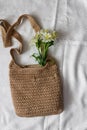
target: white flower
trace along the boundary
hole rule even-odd
[[[54,41],[57,36],[55,31],[51,32],[50,32],[47,30],[40,30],[39,33],[38,31],[32,40],[34,44],[35,43],[39,41],[37,40],[41,40],[41,41],[46,43],[49,42]]]

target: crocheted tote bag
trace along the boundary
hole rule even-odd
[[[49,115],[58,114],[62,112],[64,107],[63,102],[63,90],[62,83],[60,75],[59,68],[53,58],[48,58],[47,62],[45,66],[40,66],[39,64],[35,65],[37,64],[23,66],[17,63],[15,56],[15,53],[19,54],[23,53],[23,41],[21,35],[13,28],[15,28],[22,22],[20,21],[26,18],[30,21],[32,27],[35,31],[36,32],[40,31],[40,27],[39,26],[36,22],[32,16],[25,14],[18,18],[17,22],[15,22],[11,27],[10,25],[7,21],[3,20],[1,20],[2,35],[5,47],[11,46],[12,45],[12,41],[11,39],[13,35],[20,43],[19,48],[14,48],[10,50],[10,55],[11,53],[12,58],[11,62],[9,66],[9,76],[11,89],[11,93],[16,114],[19,116],[24,117],[43,116]]]

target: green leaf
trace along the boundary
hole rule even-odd
[[[40,48],[41,42],[41,40],[39,38],[38,41],[36,43],[36,47],[39,48]]]
[[[35,61],[39,61],[37,62],[42,66],[44,66],[46,63],[47,56],[48,50],[49,47],[53,45],[54,45],[54,41],[48,42],[44,43],[46,42],[42,42],[39,38],[37,42],[36,41],[36,46],[38,50],[38,53],[34,53],[32,56],[37,60]]]
[[[54,41],[49,42],[47,43],[49,48],[51,46],[54,45]]]

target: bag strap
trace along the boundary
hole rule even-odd
[[[26,18],[27,19],[29,20],[32,27],[35,31],[36,32],[40,31],[40,27],[36,22],[33,17],[27,14],[22,14],[24,15],[21,15],[15,23],[11,26],[10,27],[7,32],[6,39],[7,44],[11,45],[12,44],[12,40],[10,39],[13,37],[11,37],[14,32],[14,28],[21,24],[21,21]],[[18,53],[16,54],[21,54],[23,50],[23,41],[21,37],[21,45],[20,43],[19,49],[15,48],[11,49],[10,52],[11,55],[14,62],[17,64],[15,59],[14,52]],[[20,65],[19,64],[19,66],[20,66]],[[21,65],[21,67],[22,67],[22,66]],[[24,66],[23,65],[23,67],[24,67]]]
[[[14,62],[17,64],[15,59],[14,52],[18,53],[16,54],[21,54],[23,51],[23,41],[22,36],[18,33],[16,32],[14,28],[21,24],[21,21],[26,18],[27,19],[29,20],[32,27],[35,31],[36,32],[40,31],[40,27],[36,22],[33,17],[27,14],[22,14],[24,15],[21,15],[15,23],[11,26],[9,25],[7,21],[3,20],[3,23],[6,25],[1,27],[3,27],[2,30],[2,35],[5,46],[7,47],[12,45],[12,36],[14,36],[20,43],[19,48],[12,48],[10,51],[10,53]]]
[[[7,30],[8,32],[8,30],[11,26],[6,20],[2,19],[0,19],[0,27],[2,35],[3,43],[4,43],[4,47],[8,47],[12,46],[12,44],[8,44],[6,40]],[[17,31],[13,30],[12,36],[16,38],[20,43],[20,46],[22,46],[21,42],[22,40],[21,36]]]

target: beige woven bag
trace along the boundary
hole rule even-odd
[[[17,33],[14,29],[14,27],[18,26],[23,18],[28,18],[33,28],[36,32],[40,30],[40,28],[35,21],[30,15],[25,14],[25,15],[20,16],[16,23],[9,27],[6,35],[6,39],[4,39],[4,42],[6,46],[10,46],[12,44],[11,41],[11,37],[12,35],[17,38],[20,43],[19,49],[11,49],[10,54],[11,52],[12,60],[9,66],[9,75],[10,79],[11,91],[13,102],[16,114],[23,117],[42,116],[50,115],[54,114],[58,114],[62,112],[63,110],[63,93],[61,79],[59,72],[59,70],[56,64],[57,63],[52,61],[55,61],[51,58],[47,60],[47,64],[43,67],[42,67],[39,65],[31,65],[25,66],[19,65],[16,61],[14,54],[14,52],[18,52],[16,53],[21,54],[23,49],[23,45],[22,43],[23,41],[19,33]]]

